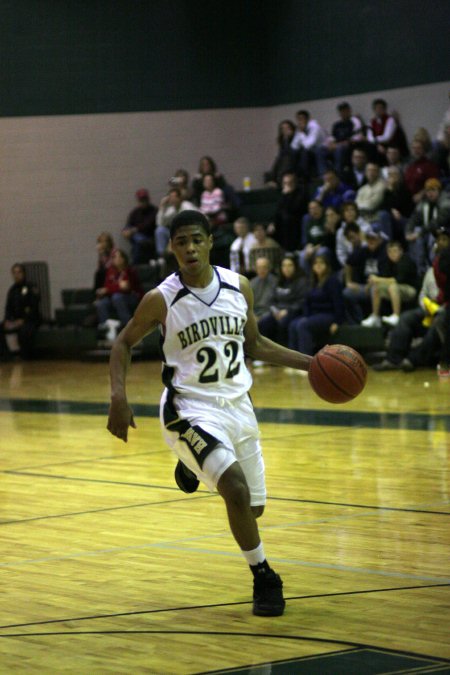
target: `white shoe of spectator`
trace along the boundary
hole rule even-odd
[[[383,323],[387,324],[391,326],[395,326],[398,324],[399,320],[399,315],[392,313],[394,314],[392,314],[388,316],[383,316],[382,319]]]
[[[116,339],[121,322],[119,320],[109,319],[104,323],[108,329],[105,337],[107,341],[112,342]]]
[[[381,321],[380,317],[373,314],[371,314],[371,315],[362,321],[360,325],[364,326],[365,327],[381,327]]]

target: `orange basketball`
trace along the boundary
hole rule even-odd
[[[308,374],[310,384],[317,395],[324,400],[331,403],[344,403],[358,396],[365,387],[367,376],[367,367],[363,358],[357,351],[350,347],[343,345],[337,344],[333,345],[327,345],[323,348],[313,357]]]

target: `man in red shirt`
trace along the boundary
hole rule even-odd
[[[404,176],[405,184],[413,199],[416,204],[422,199],[424,192],[424,185],[428,178],[439,178],[440,173],[438,165],[427,158],[425,151],[424,144],[419,140],[414,140],[411,146],[411,152],[413,159],[406,169]]]

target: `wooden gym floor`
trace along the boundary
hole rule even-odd
[[[2,493],[0,517],[2,598],[0,624],[0,673],[184,673],[236,672],[252,674],[450,672],[449,570],[449,519],[450,383],[440,382],[433,371],[370,373],[367,388],[357,400],[342,406],[326,405],[313,394],[305,377],[268,367],[254,373],[253,398],[260,422],[267,470],[268,504],[260,525],[268,559],[283,577],[288,608],[282,618],[258,618],[251,615],[251,575],[228,530],[222,500],[202,488],[193,496],[178,491],[173,479],[174,460],[162,441],[157,414],[161,386],[159,362],[137,362],[132,365],[128,390],[138,426],[125,445],[105,431],[108,390],[108,369],[106,363],[38,362],[0,364],[1,485]]]

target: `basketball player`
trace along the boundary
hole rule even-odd
[[[175,472],[176,484],[187,493],[194,492],[201,481],[211,490],[217,489],[225,502],[231,531],[253,573],[254,578],[253,613],[262,616],[277,616],[283,613],[285,605],[280,577],[271,568],[266,560],[256,520],[263,512],[266,499],[264,469],[257,422],[248,393],[252,382],[243,356],[307,371],[312,358],[285,348],[260,335],[253,312],[253,298],[249,281],[238,273],[209,264],[212,241],[209,222],[201,212],[185,210],[173,219],[170,229],[171,246],[180,269],[145,295],[131,320],[115,340],[110,356],[111,400],[107,429],[114,435],[127,442],[129,426],[136,427],[126,396],[126,376],[133,346],[158,326],[162,327],[163,372],[162,377],[165,388],[161,402],[161,422],[165,439],[179,459]]]

